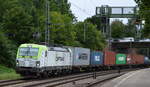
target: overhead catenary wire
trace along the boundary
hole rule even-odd
[[[71,2],[71,4],[81,11],[87,15],[91,16],[93,14],[91,14],[84,9],[81,8],[77,5]]]

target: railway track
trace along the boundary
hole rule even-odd
[[[35,80],[37,79],[26,79],[14,80],[0,81],[0,87],[52,87],[59,86],[64,84],[73,82],[85,79],[92,78],[93,78],[94,74],[95,73],[91,72],[89,73],[85,73],[74,75],[69,75],[64,77],[60,77],[45,79]],[[110,71],[105,71],[95,72],[97,77],[99,76],[103,76],[111,74],[118,73],[118,71],[116,70],[108,70]],[[123,74],[117,74],[114,76],[110,78],[114,78]],[[120,71],[123,72],[127,72],[132,70],[122,70],[124,71]],[[93,84],[97,84],[95,83],[91,84],[87,84],[90,85],[87,87],[91,87]],[[104,81],[106,80],[105,78]],[[109,77],[108,79],[110,79]]]
[[[102,79],[91,83],[86,86],[87,87],[94,87],[98,84],[109,81],[110,80],[118,77],[126,73],[120,73],[122,74],[114,75],[113,77],[113,75],[109,77],[105,78]]]
[[[93,73],[87,73],[89,74],[84,74],[75,76],[71,76],[67,77],[54,80],[49,80],[41,83],[28,85],[29,86],[23,86],[26,87],[35,87],[39,86],[48,87],[46,86],[51,87],[53,87],[59,85],[65,84],[66,83],[73,82],[79,80],[85,79],[93,77]],[[97,75],[105,75],[113,73],[117,72],[115,71],[110,71],[112,72],[108,71],[110,72],[106,71],[104,72],[97,72]]]
[[[0,87],[5,86],[19,84],[29,82],[37,79],[33,78],[34,77],[25,77],[23,78],[12,80],[1,80],[0,83]]]

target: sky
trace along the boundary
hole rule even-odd
[[[100,7],[102,5],[117,6],[136,6],[136,2],[135,4],[134,0],[69,0],[69,3],[71,3],[71,7],[72,13],[76,16],[78,21],[84,21],[87,17],[91,17],[91,16],[95,15],[95,9],[98,5]],[[123,20],[125,22],[128,20],[126,19],[120,19]],[[115,19],[110,19],[113,20]]]

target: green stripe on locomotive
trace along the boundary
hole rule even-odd
[[[47,46],[35,44],[21,44],[18,49],[17,54],[17,58],[30,58],[37,59],[41,57],[43,51],[44,51],[48,50]],[[35,56],[36,55],[32,56],[27,56],[29,55],[25,56],[20,55],[20,49],[22,49],[23,48],[29,48],[33,49],[31,48],[35,49],[34,48],[38,49],[37,55]]]

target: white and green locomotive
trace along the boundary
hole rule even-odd
[[[61,72],[66,70],[70,70],[72,67],[72,54],[70,49],[69,48],[59,47],[48,47],[44,45],[32,44],[22,44],[18,49],[16,61],[17,71],[21,73],[34,73],[38,74],[45,73],[47,74],[55,72],[55,73],[57,72]]]

